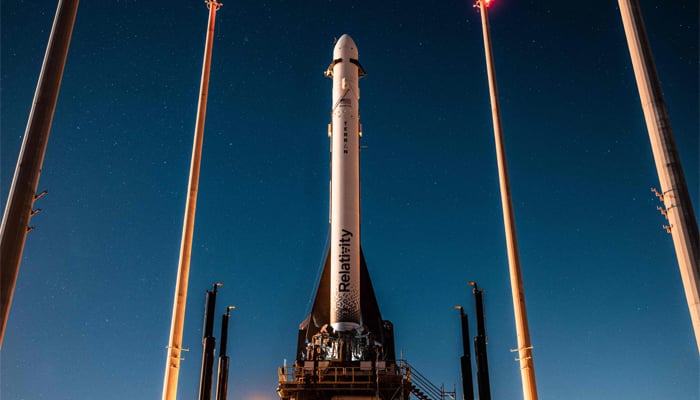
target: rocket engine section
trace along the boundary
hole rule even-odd
[[[359,78],[365,74],[358,60],[358,50],[353,40],[347,35],[343,35],[336,43],[333,53],[333,60],[325,74],[333,80],[331,120],[329,135],[331,143],[331,193],[330,204],[331,246],[330,253],[331,267],[330,324],[335,331],[349,331],[361,327],[360,294],[360,199],[359,176],[360,125],[359,120]]]

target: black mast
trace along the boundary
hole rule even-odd
[[[463,400],[474,400],[474,395],[472,373],[470,342],[470,338],[468,322],[468,316],[465,314],[462,306],[456,306],[460,313],[462,331],[463,355],[460,359],[463,389]]]
[[[477,325],[477,335],[474,339],[475,351],[477,370],[477,376],[479,400],[490,400],[491,398],[489,377],[487,355],[486,347],[487,339],[485,331],[485,324],[483,302],[483,298],[484,290],[479,290],[475,282],[468,282],[474,287],[473,291],[475,298]]]
[[[226,354],[227,350],[228,326],[229,324],[230,310],[235,308],[235,306],[228,306],[226,313],[222,315],[221,336],[221,343],[219,355],[217,385],[216,400],[227,400],[229,365],[229,358]]]
[[[199,400],[211,400],[211,392],[213,371],[214,353],[216,345],[216,340],[213,336],[213,332],[214,318],[217,288],[224,284],[216,283],[211,290],[206,291],[205,315],[204,319],[203,336],[203,350],[199,394]]]

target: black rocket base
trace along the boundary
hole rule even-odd
[[[392,322],[382,319],[368,272],[363,254],[361,254],[361,312],[363,324],[361,328],[348,332],[334,332],[329,324],[330,284],[330,263],[327,257],[311,313],[299,326],[297,352],[294,366],[279,367],[279,377],[278,394],[282,400],[328,400],[345,398],[362,399],[407,400],[414,388],[410,380],[410,366],[396,359]]]

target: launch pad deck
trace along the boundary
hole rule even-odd
[[[279,380],[278,393],[281,399],[299,400],[320,399],[330,399],[344,397],[391,400],[392,399],[408,399],[411,391],[410,370],[409,365],[398,365],[381,361],[376,363],[369,361],[363,361],[339,364],[332,361],[305,361],[303,365],[280,367],[278,371]]]

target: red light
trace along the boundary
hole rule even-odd
[[[483,5],[485,7],[489,7],[491,2],[495,1],[493,0],[476,0],[475,4],[474,5],[475,8],[478,8]]]

